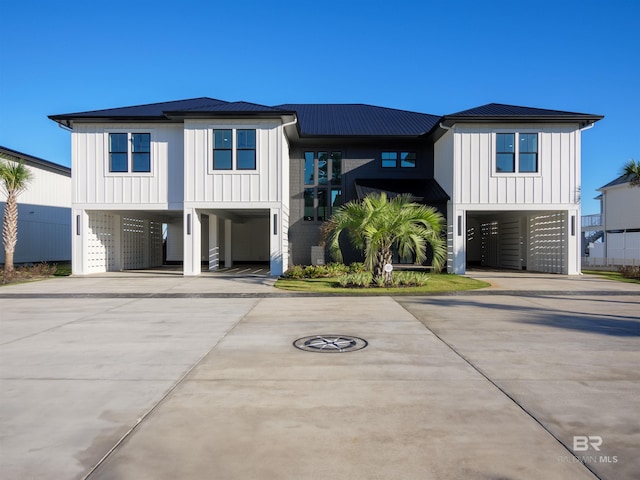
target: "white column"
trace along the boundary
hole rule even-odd
[[[567,271],[562,273],[572,275],[579,275],[581,272],[581,253],[580,246],[581,240],[580,215],[579,217],[580,209],[576,210],[569,210],[567,213],[567,233],[566,237],[567,247]]]
[[[281,213],[279,209],[272,209],[270,211],[270,268],[271,276],[280,276],[283,272],[283,254],[281,237],[282,239],[282,228]]]
[[[184,261],[183,274],[186,276],[200,275],[201,271],[201,224],[199,215],[195,208],[185,208],[184,213],[184,230],[183,234],[184,238]]]
[[[454,264],[453,269],[455,274],[465,274],[466,270],[466,234],[465,236],[466,228],[466,211],[454,209],[453,228],[453,242]]]
[[[225,248],[225,252],[224,267],[228,268],[232,267],[232,221],[229,219],[225,219],[225,242],[224,246]]]
[[[72,228],[73,228],[72,239],[72,275],[83,275],[88,273],[87,268],[88,257],[87,238],[89,217],[85,210],[79,209],[73,209]]]
[[[211,271],[218,270],[219,266],[219,242],[218,219],[218,215],[209,215],[209,234],[208,257],[208,270]]]

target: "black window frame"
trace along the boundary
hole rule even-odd
[[[343,189],[342,183],[343,175],[343,154],[341,150],[330,149],[324,150],[303,151],[303,167],[302,171],[303,179],[303,221],[323,222],[329,219],[334,208],[338,207],[341,203],[336,203],[336,199],[341,202]],[[310,176],[309,167],[313,158],[313,172]],[[309,208],[313,208],[313,215],[309,215]],[[313,205],[308,205],[310,200]]]
[[[217,171],[229,171],[233,170],[233,129],[227,128],[218,128],[213,130],[213,151],[212,166],[212,170]],[[229,140],[232,144],[227,147],[217,146],[216,141],[216,132],[229,132]],[[228,152],[230,156],[228,163],[228,168],[226,165],[226,159],[223,167],[222,163],[223,159],[220,159],[220,166],[216,166],[216,152]],[[224,135],[223,138],[224,141]]]
[[[397,168],[416,168],[418,160],[418,156],[416,151],[408,150],[385,150],[380,152],[380,164],[382,169]],[[413,164],[405,164],[406,160],[405,156],[412,156]]]
[[[108,169],[109,174],[150,174],[152,171],[152,140],[150,132],[138,131],[108,131],[108,158],[109,160]],[[114,155],[125,156],[124,168],[118,169],[114,169]],[[136,149],[136,137],[145,135],[146,141],[141,143],[147,147],[146,149]],[[114,143],[113,140],[114,136],[124,137],[124,141],[117,141],[118,150],[113,148]],[[139,168],[137,159],[142,157],[144,168]]]
[[[235,134],[236,142],[235,146],[236,170],[240,170],[249,171],[257,169],[256,159],[256,155],[257,135],[256,129],[235,129]],[[240,146],[240,132],[253,132],[253,146]],[[240,152],[253,152],[252,159],[252,166],[249,167],[241,166],[240,161]],[[233,159],[233,153],[232,156]]]
[[[535,175],[540,174],[539,149],[540,147],[540,132],[522,131],[497,131],[495,135],[494,173],[500,175]],[[512,142],[511,151],[505,147],[506,143],[500,139],[511,135]],[[523,168],[526,163],[531,163],[531,156],[533,156],[533,169]],[[503,170],[505,157],[512,168]],[[528,141],[531,136],[535,136],[535,142]],[[522,148],[524,139],[528,140],[524,142],[526,149]]]

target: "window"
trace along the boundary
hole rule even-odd
[[[213,129],[213,170],[235,170],[252,170],[256,170],[256,129]]]
[[[304,152],[304,186],[309,188],[304,189],[304,221],[325,221],[330,217],[333,208],[339,206],[342,202],[342,152],[335,151],[331,152],[322,151],[318,152]]]
[[[150,133],[109,133],[109,172],[114,173],[151,173],[151,146]]]
[[[496,133],[496,172],[515,172],[515,144],[514,140],[515,134],[511,133]]]
[[[397,153],[395,152],[382,152],[381,156],[382,162],[382,167],[385,168],[393,168],[397,167]]]
[[[537,134],[526,133],[524,134],[520,134],[519,151],[519,172],[538,172],[537,163],[538,141]]]
[[[221,129],[219,130],[214,130],[213,135],[214,139],[213,144],[214,149],[213,152],[213,170],[232,170],[232,130],[228,129]]]
[[[414,168],[416,165],[416,152],[381,152],[381,164],[383,168]]]
[[[496,133],[496,173],[538,173],[538,133]]]
[[[237,169],[244,170],[256,170],[256,130],[237,130]]]

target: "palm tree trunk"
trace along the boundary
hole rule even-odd
[[[18,212],[16,194],[10,191],[5,204],[2,234],[5,254],[5,262],[4,269],[6,273],[14,271],[14,252],[17,241],[17,234]]]
[[[391,285],[392,281],[392,272],[386,272],[384,268],[386,264],[392,264],[392,253],[390,247],[383,247],[376,255],[376,263],[374,268],[373,277],[373,282],[376,283],[381,277],[385,286]]]

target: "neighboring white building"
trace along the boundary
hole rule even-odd
[[[1,146],[2,161],[22,161],[32,174],[32,178],[27,189],[18,196],[18,240],[14,255],[14,263],[57,262],[68,262],[71,258],[71,172],[69,168]],[[0,192],[0,207],[3,212],[6,199],[5,192]],[[0,263],[4,263],[4,247],[0,251]]]
[[[598,189],[601,193],[602,230],[604,231],[604,256],[606,265],[640,265],[640,187],[631,185],[629,179],[625,176],[621,176]],[[598,261],[597,259],[602,256],[592,250],[589,260],[593,263]]]
[[[271,107],[241,102],[226,102],[209,98],[197,99],[51,116],[52,120],[72,129],[73,213],[73,273],[82,274],[162,265],[163,223],[167,230],[166,260],[184,261],[184,275],[199,275],[203,262],[210,271],[237,262],[269,262],[271,275],[279,275],[293,263],[311,263],[311,247],[318,245],[320,226],[335,207],[371,191],[384,190],[394,193],[409,193],[446,214],[448,233],[448,271],[462,274],[470,264],[568,274],[580,274],[580,170],[581,132],[603,116],[493,104],[450,115],[438,116],[365,105],[293,104]]]

